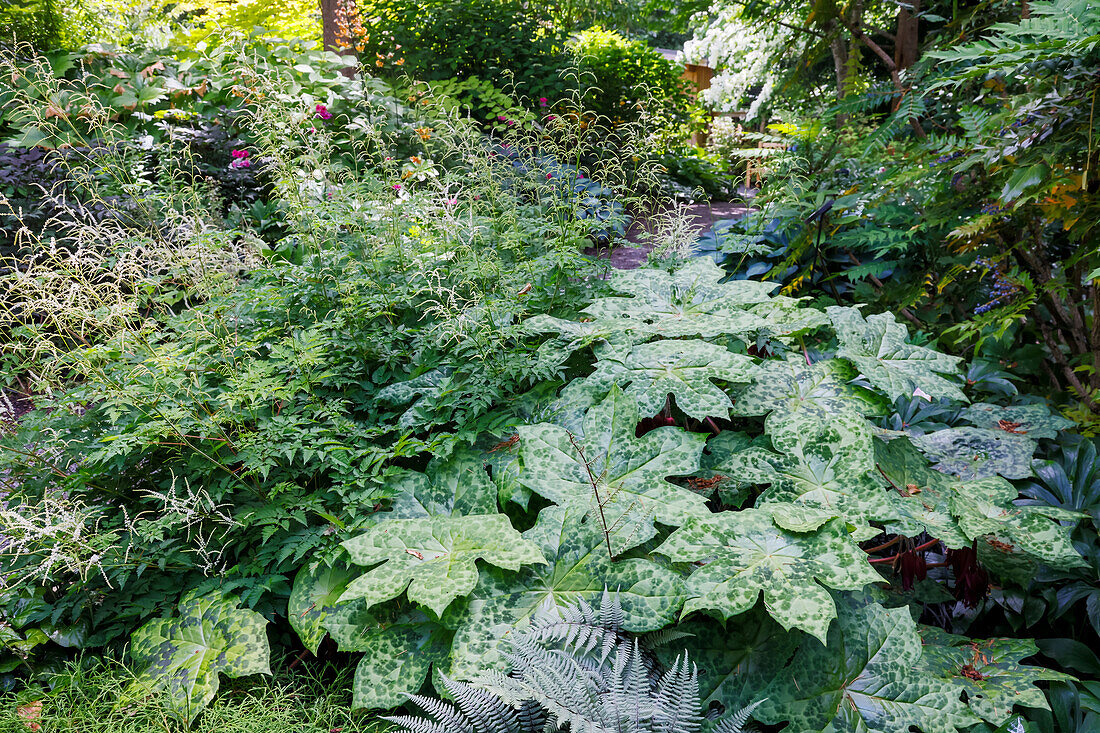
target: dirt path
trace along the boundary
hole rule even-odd
[[[627,245],[619,245],[610,251],[610,261],[612,266],[618,269],[633,269],[645,264],[649,253],[652,249],[652,245],[644,243],[644,234],[652,231],[652,221],[635,220],[627,232]],[[717,221],[740,217],[750,209],[745,204],[736,202],[712,202],[688,206],[685,210],[693,225],[701,232],[708,230]],[[608,249],[604,247],[590,247],[584,252],[591,256],[608,257]]]

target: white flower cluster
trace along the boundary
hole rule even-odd
[[[721,6],[715,15],[698,30],[692,40],[686,43],[682,55],[687,62],[699,62],[708,59],[717,72],[711,81],[711,87],[702,93],[704,101],[717,111],[730,112],[747,108],[746,120],[754,120],[771,98],[790,60],[802,52],[805,44],[804,35],[774,23],[743,20],[740,6]],[[798,21],[793,17],[782,17],[783,21],[795,25]]]

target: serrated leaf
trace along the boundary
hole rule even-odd
[[[536,493],[558,504],[586,511],[593,508],[598,497],[608,527],[613,529],[616,542],[625,547],[637,544],[630,539],[640,532],[652,532],[653,520],[676,527],[690,516],[707,513],[705,498],[665,480],[666,476],[691,474],[699,468],[700,456],[706,436],[671,427],[656,428],[639,438],[634,435],[640,417],[636,401],[615,386],[602,402],[588,410],[584,419],[584,435],[575,435],[558,425],[544,424],[520,427],[521,482]]]
[[[1039,653],[1033,640],[1005,638],[974,640],[948,633],[936,628],[921,628],[921,634],[925,649],[921,663],[928,673],[949,681],[965,690],[970,709],[992,725],[1000,726],[1010,721],[1015,705],[1032,708],[1049,709],[1045,694],[1035,684],[1040,681],[1073,680],[1071,676],[1041,667],[1020,664],[1021,660]]]
[[[1020,479],[1029,477],[1032,473],[1031,461],[1037,444],[1028,438],[1003,431],[972,427],[962,427],[947,429],[910,437],[911,442],[935,462],[935,470],[951,474],[965,480],[983,478],[999,474],[1007,478]]]
[[[688,415],[698,420],[710,417],[728,417],[731,404],[729,396],[711,380],[745,384],[752,378],[753,360],[749,357],[732,353],[722,347],[699,340],[686,340],[663,340],[636,346],[623,355],[615,354],[600,360],[594,373],[582,380],[588,389],[605,395],[613,384],[625,388],[626,394],[634,398],[642,415],[652,415],[663,409],[669,394],[675,397],[677,406]]]
[[[455,598],[467,595],[477,585],[478,573],[475,563],[477,559],[512,570],[518,570],[523,564],[546,563],[537,546],[521,537],[503,514],[449,517],[443,516],[406,519],[390,519],[343,543],[353,562],[360,565],[376,567],[352,581],[340,599],[341,603],[363,598],[368,607],[398,596],[407,589],[409,599],[426,606],[439,616]]]
[[[837,614],[827,587],[839,590],[858,590],[867,584],[881,581],[881,576],[868,564],[866,555],[851,538],[843,519],[829,519],[816,529],[805,532],[794,532],[781,528],[773,519],[773,511],[784,514],[784,505],[768,505],[762,508],[691,518],[655,551],[677,562],[701,562],[706,564],[692,572],[685,582],[685,615],[695,610],[714,611],[725,619],[745,612],[753,607],[761,593],[768,613],[786,629],[797,628],[812,634],[824,643],[830,622]]]
[[[433,459],[428,465],[425,473],[409,471],[400,473],[390,484],[390,489],[395,492],[392,514],[381,517],[404,518],[435,516],[487,515],[497,512],[496,490],[485,468],[484,453],[473,449],[460,449],[446,459]]]
[[[653,631],[674,622],[684,598],[682,582],[676,573],[647,559],[626,558],[613,561],[609,558],[603,533],[584,509],[552,506],[541,510],[536,526],[524,533],[524,540],[536,543],[548,560],[548,565],[529,567],[517,574],[494,571],[483,573],[478,586],[464,607],[458,606],[443,620],[456,630],[453,646],[451,675],[460,679],[470,679],[483,670],[504,667],[504,640],[513,629],[526,626],[532,616],[547,604],[563,608],[582,599],[597,606],[606,588],[616,593],[624,613],[624,629],[635,632]]]
[[[1049,408],[1042,404],[1020,405],[1006,407],[988,403],[980,403],[969,406],[959,417],[980,428],[1003,431],[1013,435],[1020,435],[1035,439],[1047,438],[1056,439],[1058,431],[1070,429],[1075,425],[1072,421],[1050,412]]]
[[[392,708],[402,704],[420,689],[432,666],[445,662],[448,654],[450,633],[438,623],[431,621],[422,611],[411,611],[391,620],[379,619],[362,600],[340,605],[326,620],[326,627],[343,652],[364,652],[358,663],[353,682],[353,708],[360,709]]]
[[[966,402],[966,398],[957,383],[940,375],[957,373],[961,359],[930,349],[907,343],[908,330],[889,313],[875,314],[865,318],[853,307],[830,306],[826,311],[840,341],[838,355],[851,361],[871,384],[881,390],[892,400],[902,397],[911,398],[920,391],[932,398],[942,397]]]
[[[303,566],[296,576],[288,604],[287,614],[290,624],[305,647],[315,654],[326,633],[324,620],[335,610],[337,601],[346,589],[348,583],[359,573],[342,561],[330,566]]]
[[[166,690],[178,715],[190,723],[213,698],[219,688],[219,674],[235,677],[257,674],[270,674],[270,652],[266,631],[267,621],[258,612],[237,608],[237,602],[217,594],[204,596],[189,595],[179,604],[179,617],[153,619],[132,634],[130,654],[136,664],[144,668],[142,673],[128,689],[125,696],[132,697],[145,692]]]
[[[837,595],[838,621],[829,632],[827,647],[814,643],[803,644],[787,669],[758,694],[766,700],[756,713],[756,718],[771,724],[789,723],[789,730],[803,733],[909,733],[915,728],[925,733],[955,733],[980,721],[959,698],[963,687],[931,675],[919,666],[922,653],[921,640],[908,608],[887,609],[860,596]]]
[[[838,413],[871,414],[879,411],[873,396],[866,391],[848,383],[858,375],[853,367],[843,360],[829,359],[807,365],[801,355],[790,355],[783,360],[773,359],[764,360],[757,365],[752,385],[736,394],[733,414],[743,416],[767,415],[776,411],[783,415],[803,414],[818,420],[828,420]]]

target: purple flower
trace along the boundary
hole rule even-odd
[[[315,107],[315,116],[323,120],[331,119],[332,115],[327,109],[326,105],[319,103]]]

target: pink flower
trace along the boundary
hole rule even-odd
[[[323,120],[331,119],[332,115],[327,109],[326,105],[319,103],[315,107],[315,116]]]
[[[392,187],[394,191],[400,191],[402,188],[402,184],[398,183],[394,183]]]
[[[507,120],[507,125],[510,126],[514,126],[515,122],[514,120]]]
[[[242,149],[233,149],[231,152],[231,157],[238,159],[248,158],[250,154],[249,151]]]
[[[249,151],[242,149],[234,149],[230,152],[233,159],[230,163],[230,168],[237,169],[246,168],[250,168]]]
[[[500,121],[505,121],[506,119],[506,117],[502,116],[497,116],[497,120]]]
[[[475,200],[480,200],[480,195],[476,194],[474,194],[472,198]]]
[[[547,115],[546,119],[548,122],[556,119],[556,115],[554,115],[550,114],[552,115]]]
[[[547,180],[549,180],[553,178],[553,174],[551,173],[547,173],[546,176]]]
[[[458,201],[457,197],[452,197],[444,199],[444,204],[452,206],[457,205]]]
[[[548,105],[548,101],[546,97],[540,97],[538,101],[539,101],[539,103],[540,107],[544,108]]]

